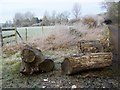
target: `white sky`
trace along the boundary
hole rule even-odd
[[[99,3],[105,0],[0,0],[0,23],[4,23],[7,20],[12,20],[15,14],[15,13],[20,12],[20,13],[24,13],[28,11],[32,12],[36,16],[40,18],[41,18],[46,10],[51,14],[54,10],[59,13],[60,12],[67,11],[71,12],[73,7],[73,4],[77,2],[78,4],[79,2],[81,6],[81,10],[82,16],[84,15],[91,14],[89,15],[94,14],[96,14],[104,11],[105,10],[101,9],[101,4]]]

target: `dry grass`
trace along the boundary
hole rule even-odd
[[[68,26],[57,26],[50,32],[46,34],[47,33],[43,33],[43,35],[39,37],[35,38],[35,37],[27,42],[25,42],[31,46],[36,47],[42,50],[45,57],[52,58],[56,64],[55,65],[55,70],[52,75],[57,75],[59,74],[58,70],[59,71],[61,66],[60,64],[64,59],[65,55],[66,56],[72,55],[77,53],[77,49],[75,47],[76,43],[80,40],[94,40],[104,38],[102,37],[106,36],[107,32],[104,32],[105,28],[98,28],[90,29],[88,28],[84,25],[80,23],[81,24],[76,23],[78,24],[73,24],[75,25],[70,27]],[[2,76],[3,74],[3,78],[2,81],[3,87],[15,87],[13,88],[22,87],[32,87],[40,82],[41,83],[45,76],[46,75],[47,78],[52,76],[49,76],[49,74],[33,75],[32,77],[28,77],[22,76],[21,75],[19,72],[21,60],[21,57],[20,52],[24,45],[22,42],[21,42],[16,45],[12,45],[10,44],[3,47],[3,50],[7,58],[0,58],[0,67],[1,65],[3,70]],[[29,79],[29,84],[27,83],[28,81]],[[59,77],[61,76],[57,76],[55,77]],[[59,78],[62,79],[64,78]],[[51,49],[53,50],[50,50]],[[7,57],[8,56],[10,57]]]
[[[92,17],[90,16],[86,16],[88,17],[84,17],[82,20],[82,22],[90,28],[95,28],[97,23],[95,19]]]
[[[56,26],[53,31],[52,31],[48,34],[46,35],[45,33],[42,38],[38,38],[34,39],[32,43],[36,44],[38,48],[39,47],[41,49],[48,50],[46,49],[51,49],[55,50],[53,49],[63,48],[67,48],[71,45],[74,44],[74,40],[75,36],[71,36],[69,33],[69,29],[68,26]],[[29,42],[30,44],[30,41]]]
[[[45,34],[43,36],[39,38],[35,38],[30,41],[27,42],[33,44],[40,49],[45,50],[53,49],[52,50],[63,48],[69,48],[74,45],[76,45],[76,43],[80,40],[100,40],[104,38],[103,31],[104,33],[105,28],[103,27],[89,29],[88,27],[80,23],[78,24],[79,23],[75,24],[76,25],[70,27],[68,26],[56,26],[52,31],[47,34],[43,33]]]
[[[38,38],[33,37],[33,39],[32,39],[27,42],[25,42],[31,46],[37,47],[38,49],[45,50],[53,50],[66,48],[67,49],[71,49],[71,46],[75,46],[76,45],[78,41],[83,40],[105,40],[103,39],[107,37],[107,32],[105,31],[107,31],[105,27],[93,28],[91,29],[81,23],[77,23],[72,26],[62,26],[64,25],[55,26],[55,28],[48,33],[45,33],[43,32],[42,36],[36,37]],[[24,45],[22,42],[16,45],[9,45],[5,46],[4,50],[3,50],[4,52],[9,54],[10,53],[14,54],[15,53],[21,49]]]

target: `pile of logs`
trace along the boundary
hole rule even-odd
[[[102,44],[98,40],[94,41],[88,41],[82,40],[79,42],[78,43],[77,47],[78,45],[79,54],[74,55],[70,56],[64,58],[63,62],[61,64],[61,69],[62,73],[69,75],[73,74],[78,73],[81,71],[89,70],[94,69],[103,68],[111,65],[112,61],[112,53],[110,52],[106,52],[102,49],[104,49]],[[41,50],[35,48],[27,45],[22,49],[21,54],[22,59],[20,72],[24,74],[33,74],[35,72],[48,72],[53,70],[55,65],[54,64],[53,60],[47,58],[47,60],[44,56],[41,51]]]
[[[108,66],[113,62],[111,62],[112,60],[112,54],[110,53],[89,53],[87,54],[79,54],[75,56],[66,57],[62,63],[61,68],[62,68],[62,72],[69,75],[69,74],[73,74],[78,72],[81,71],[88,70],[89,69],[93,69],[102,68]]]
[[[54,68],[54,64],[53,60],[49,59],[45,59],[44,55],[42,54],[41,50],[31,47],[27,45],[25,46],[24,47],[21,52],[22,61],[21,65],[20,72],[24,74],[33,74],[35,72],[48,72],[53,70]]]
[[[112,61],[112,53],[110,52],[104,52],[102,44],[98,41],[97,40],[95,41],[88,41],[82,40],[79,42],[78,43],[77,47],[78,45],[79,54],[74,55],[70,56],[64,58],[64,60],[61,64],[61,68],[62,72],[63,73],[68,75],[80,72],[81,71],[89,70],[94,69],[103,68],[111,65]]]
[[[87,52],[92,53],[103,52],[103,47],[99,40],[82,40],[77,43],[78,51],[80,53],[86,53]]]

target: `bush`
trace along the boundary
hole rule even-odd
[[[79,23],[72,25],[74,26],[60,25],[56,25],[53,29],[46,33],[45,31],[41,36],[37,37],[34,37],[26,42],[29,45],[37,48],[43,50],[41,51],[50,50],[63,49],[61,48],[67,49],[71,49],[72,47],[70,46],[75,46],[78,41],[83,40],[96,40],[102,38],[103,34],[102,32],[105,32],[104,28],[106,27],[92,28],[92,30],[90,30],[85,24],[84,26],[81,22]],[[15,53],[23,48],[24,44],[22,42],[16,45],[9,45],[4,48],[4,50],[3,50],[6,55],[4,56],[9,56]],[[105,34],[106,36],[106,33]]]
[[[90,29],[91,28],[96,27],[96,23],[98,23],[93,19],[95,18],[93,18],[89,16],[90,17],[87,17],[83,18],[83,24],[87,25]]]
[[[71,35],[78,36],[76,37],[81,37],[82,35],[83,34],[79,31],[75,29],[71,28],[70,27],[70,31],[69,31]]]
[[[46,34],[42,37],[35,38],[35,39],[31,41],[30,39],[29,43],[33,43],[36,44],[39,49],[44,50],[52,50],[64,48],[68,48],[73,45],[76,44],[76,43],[79,38],[80,36],[81,38],[81,34],[80,31],[74,30],[76,31],[72,30],[71,30],[67,27],[69,26],[58,25],[60,26],[55,26],[54,30],[53,30]]]
[[[70,46],[70,42],[74,42],[73,38],[69,33],[69,29],[66,27],[62,26],[58,26],[50,33],[49,34],[46,38],[45,40],[47,47],[48,48],[54,50],[55,49],[64,48],[68,48]]]

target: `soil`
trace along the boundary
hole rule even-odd
[[[3,68],[2,86],[4,88],[75,88],[73,87],[80,88],[114,88],[119,89],[120,87],[119,85],[120,81],[120,69],[119,71],[120,66],[118,64],[118,60],[116,58],[116,54],[114,54],[113,60],[113,64],[110,66],[105,68],[99,69],[94,70],[86,71],[72,75],[68,76],[61,73],[61,67],[62,58],[61,56],[61,61],[60,59],[55,61],[55,69],[53,71],[46,73],[36,73],[32,75],[28,76],[26,76],[22,74],[19,73],[19,66],[17,70],[12,70],[12,73],[7,71],[7,67],[5,68]],[[58,58],[56,54],[56,57],[53,59]],[[61,62],[59,62],[60,60]],[[55,53],[54,54],[55,56]],[[13,72],[14,71],[16,72]]]
[[[120,58],[118,54],[115,49],[115,51],[113,51],[113,62],[111,66],[105,68],[94,70],[87,71],[83,72],[68,76],[61,73],[61,63],[63,59],[64,58],[60,57],[58,58],[60,59],[55,61],[55,70],[51,72],[45,73],[39,74],[41,73],[34,74],[31,76],[26,76],[19,73],[19,71],[15,72],[16,73],[7,72],[6,68],[3,69],[2,86],[4,88],[112,88],[110,89],[114,88],[115,90],[119,90],[120,88],[120,69],[119,71],[120,65]],[[60,56],[60,54],[57,54],[54,53],[52,54],[57,57],[52,57],[55,59],[59,57],[57,56]],[[117,35],[113,35],[114,37]],[[49,54],[51,57],[52,55],[51,53],[51,55]]]

